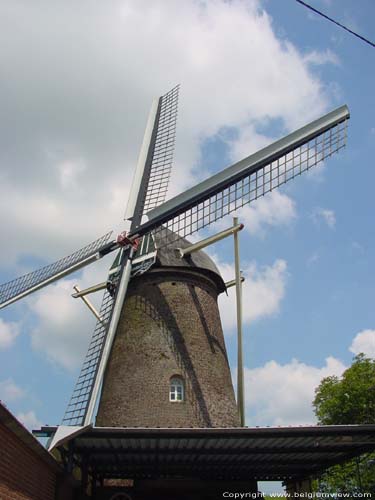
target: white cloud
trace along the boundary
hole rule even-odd
[[[254,153],[272,143],[276,139],[268,137],[257,132],[254,123],[250,123],[241,127],[235,139],[229,140],[226,141],[230,149],[232,162],[238,161]]]
[[[315,223],[319,224],[320,221],[323,221],[328,227],[332,229],[335,227],[336,223],[336,218],[335,213],[333,210],[320,208],[321,207],[316,207],[313,212],[312,217]]]
[[[375,330],[366,329],[358,333],[353,340],[349,350],[356,355],[360,353],[364,353],[367,357],[375,358]]]
[[[79,284],[81,289],[106,280],[109,264],[108,258],[85,269],[82,275],[68,279],[61,280],[27,299],[27,304],[37,319],[37,326],[31,330],[31,340],[33,348],[52,363],[70,371],[76,369],[82,362],[88,346],[96,321],[93,315],[80,299],[73,299],[70,294],[74,293],[73,286]],[[88,297],[95,307],[100,311],[101,292]]]
[[[316,419],[313,413],[312,403],[316,389],[324,377],[335,375],[340,377],[347,368],[339,359],[331,356],[326,358],[324,366],[319,367],[303,363],[296,359],[292,359],[289,363],[281,364],[274,360],[269,361],[262,366],[254,369],[245,368],[244,373],[245,381],[247,416],[247,425],[299,425],[315,423]],[[360,332],[355,336],[349,348],[352,353],[357,354],[361,352],[370,357],[375,357],[375,330],[368,329]]]
[[[297,217],[296,202],[287,195],[277,190],[274,190],[261,197],[251,204],[243,207],[236,210],[236,215],[239,219],[239,222],[244,224],[244,230],[253,236],[257,236],[263,238],[266,234],[268,229],[281,226],[286,227],[290,226]],[[210,229],[218,231],[228,228],[228,218],[219,220],[212,225]]]
[[[308,179],[314,182],[319,183],[323,183],[325,178],[324,176],[326,167],[326,162],[322,161],[312,168],[309,169],[305,174]]]
[[[30,430],[37,429],[41,427],[42,426],[42,422],[38,419],[34,411],[31,410],[27,412],[21,412],[16,415],[16,417],[24,426]]]
[[[280,304],[285,294],[285,290],[287,277],[287,264],[283,259],[278,259],[272,265],[259,268],[255,263],[250,264],[243,269],[243,273],[245,280],[242,286],[243,314],[243,321],[245,324],[255,320],[277,313],[279,310]],[[219,298],[219,304],[222,322],[224,330],[229,331],[235,327],[236,321],[235,288],[228,289],[228,296],[222,294]],[[216,260],[225,281],[233,280],[234,276],[234,266],[221,263]]]
[[[328,49],[322,52],[312,51],[306,55],[304,59],[307,63],[315,65],[330,64],[339,65],[340,63],[338,56],[333,52]]]
[[[0,318],[0,350],[4,350],[10,348],[13,344],[15,340],[19,333],[19,324],[15,322],[6,322]]]
[[[68,159],[57,165],[57,166],[60,171],[60,179],[61,185],[64,190],[75,189],[79,189],[81,194],[85,184],[83,174],[86,168],[86,166],[83,161],[79,160],[68,160]]]
[[[276,190],[263,197],[258,199],[255,203],[244,207],[238,211],[238,215],[241,221],[245,224],[245,229],[252,235],[263,235],[268,227],[287,226],[297,217],[295,202],[288,196]]]
[[[0,381],[0,399],[7,403],[18,399],[24,397],[24,391],[11,379],[9,378],[3,381]]]
[[[323,367],[311,366],[294,359],[289,363],[283,365],[273,360],[268,362],[264,366],[253,369],[245,368],[244,372],[246,392],[247,425],[298,425],[315,423],[312,406],[312,402],[314,398],[314,391],[324,377],[332,375],[340,376],[346,368],[341,361],[333,357],[328,357]]]
[[[167,2],[163,0],[147,1],[110,1],[91,6],[88,13],[86,1],[81,3],[72,11],[68,4],[53,5],[42,0],[32,5],[9,0],[1,3],[0,27],[3,39],[0,54],[3,66],[2,79],[0,134],[1,161],[0,210],[4,214],[2,232],[6,241],[12,241],[12,251],[3,244],[0,262],[15,264],[27,245],[27,253],[49,260],[59,257],[96,237],[121,220],[150,102],[153,95],[162,93],[178,82],[182,83],[178,144],[171,194],[208,175],[204,165],[199,165],[202,141],[228,126],[241,130],[238,141],[230,146],[232,155],[247,154],[267,141],[261,134],[251,137],[256,125],[272,119],[280,120],[287,131],[325,112],[331,97],[311,67],[308,54],[300,54],[293,45],[276,37],[271,19],[256,0]],[[323,60],[327,55],[313,52],[310,58]]]
[[[85,331],[85,312],[80,304],[72,303],[71,293],[75,281],[63,280],[54,285],[50,286],[47,290],[40,293],[37,298],[33,300],[31,308],[38,318],[38,326],[32,330],[31,335],[32,345],[33,349],[47,355],[50,360],[66,368],[71,370],[75,368],[82,357],[83,344],[89,332]]]

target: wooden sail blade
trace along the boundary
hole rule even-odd
[[[134,231],[134,234],[142,235],[152,231],[160,231],[165,227],[180,236],[185,237],[205,227],[230,213],[255,200],[311,168],[342,149],[346,145],[347,131],[347,123],[350,116],[347,106],[343,106],[250,156],[231,166],[147,213],[149,220]]]
[[[107,249],[112,232],[111,231],[88,245],[70,255],[65,257],[54,263],[0,285],[0,309],[49,284],[93,262],[102,256],[100,253],[103,249]]]

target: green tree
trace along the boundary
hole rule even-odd
[[[363,424],[375,424],[375,360],[367,357],[361,353],[355,357],[351,366],[343,374],[341,378],[334,376],[324,378],[315,391],[314,408],[319,424],[328,425]],[[344,464],[335,466],[331,468],[321,476],[318,482],[320,491],[329,493],[344,492],[352,494],[360,490],[375,494],[375,453],[363,455]]]

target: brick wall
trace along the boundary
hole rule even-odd
[[[152,271],[132,280],[121,316],[108,367],[105,377],[96,425],[100,426],[149,427],[236,427],[239,422],[217,302],[218,289],[216,284],[205,274],[197,270],[168,268],[164,267]],[[170,378],[178,374],[184,379],[186,387],[186,401],[173,403],[169,401],[169,388]]]
[[[52,500],[59,499],[69,500],[72,496],[72,490],[57,463],[54,459],[34,437],[30,432],[25,429],[0,401],[0,500]],[[60,488],[64,492],[62,497],[58,492]]]
[[[9,429],[0,421],[0,500],[16,500],[33,499],[47,500],[54,499],[55,495],[56,472],[31,450]]]

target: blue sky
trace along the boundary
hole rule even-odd
[[[247,425],[290,425],[315,423],[311,407],[313,391],[323,376],[342,373],[358,351],[375,357],[374,212],[374,49],[290,0],[204,2],[130,2],[112,1],[93,7],[83,0],[73,8],[69,4],[37,2],[32,8],[22,2],[2,2],[0,19],[3,42],[0,49],[1,75],[0,159],[2,226],[0,277],[1,283],[72,252],[112,228],[121,229],[130,181],[152,97],[164,93],[177,83],[182,83],[175,162],[170,193],[174,194],[345,102],[351,110],[347,148],[315,171],[293,181],[238,215],[246,226],[241,235],[241,264],[247,279],[244,286],[244,336]],[[76,282],[85,287],[104,278],[108,261],[54,285],[0,312],[0,397],[28,427],[60,423],[95,321],[84,307],[69,297]],[[375,5],[372,0],[310,0],[313,5],[370,38],[374,38]],[[236,371],[235,313],[233,296],[221,298],[220,304],[231,366]],[[227,280],[233,276],[232,241],[228,240],[210,249]],[[222,226],[232,224],[229,217]]]

